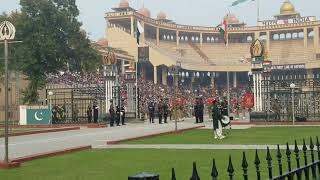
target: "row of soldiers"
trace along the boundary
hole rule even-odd
[[[111,103],[109,108],[110,120],[110,126],[113,127],[115,122],[116,122],[117,127],[118,126],[120,126],[120,121],[121,119],[121,124],[124,125],[125,125],[125,107],[123,103],[122,104],[120,109],[120,106],[116,106],[116,109],[113,104],[113,100],[110,100],[110,104]]]
[[[157,106],[157,110],[159,119],[159,124],[162,124],[162,118],[164,121],[164,123],[168,123],[169,108],[168,102],[167,102],[162,99],[161,99],[157,105],[156,103],[155,101],[149,102],[148,106],[149,116],[149,121],[150,123],[154,123],[154,120],[156,112],[156,106]]]

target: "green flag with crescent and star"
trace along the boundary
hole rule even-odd
[[[50,113],[49,109],[27,109],[27,124],[29,125],[49,124],[50,122]]]

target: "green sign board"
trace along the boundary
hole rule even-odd
[[[50,113],[49,109],[42,109],[38,108],[40,109],[28,109],[26,110],[27,118],[27,124],[34,125],[49,124],[50,122]]]

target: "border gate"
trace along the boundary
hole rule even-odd
[[[320,78],[314,78],[312,79],[305,79],[283,80],[266,80],[262,81],[263,107],[263,112],[271,112],[269,113],[274,115],[270,117],[267,113],[267,119],[274,121],[292,121],[293,117],[293,109],[292,102],[294,102],[294,113],[296,121],[320,121]],[[293,89],[289,88],[291,83],[294,83],[296,87]],[[292,101],[292,96],[294,96],[294,101]]]

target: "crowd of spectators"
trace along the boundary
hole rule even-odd
[[[47,76],[47,80],[48,84],[61,85],[68,87],[78,87],[92,85],[100,85],[104,83],[104,79],[102,74],[96,73],[88,73],[84,74],[77,72],[60,72],[56,74],[48,74]]]

